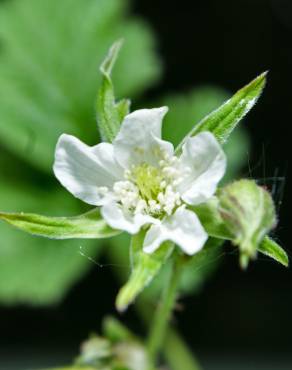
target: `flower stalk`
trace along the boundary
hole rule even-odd
[[[155,369],[156,362],[160,351],[163,345],[164,340],[170,318],[176,302],[178,291],[177,291],[180,278],[181,262],[177,255],[175,256],[168,282],[165,287],[162,297],[161,301],[157,309],[152,325],[150,329],[148,340],[148,347],[149,361],[151,366],[149,370]]]

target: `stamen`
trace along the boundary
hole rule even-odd
[[[164,214],[171,215],[177,207],[182,204],[180,195],[175,189],[182,181],[189,168],[183,169],[183,174],[178,165],[178,158],[174,156],[170,156],[165,151],[162,155],[163,159],[159,161],[158,167],[151,166],[147,164],[142,164],[137,166],[132,165],[130,170],[125,170],[124,175],[125,181],[120,181],[114,184],[114,193],[117,200],[127,210],[136,214],[151,214],[159,217]],[[108,191],[108,189],[102,189],[102,191]]]

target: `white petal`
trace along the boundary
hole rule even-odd
[[[135,234],[139,232],[140,229],[143,225],[148,224],[156,223],[157,221],[156,219],[150,216],[139,213],[135,215],[129,212],[125,212],[123,208],[117,203],[112,201],[103,205],[101,212],[103,217],[109,226],[115,229],[123,230],[131,234]]]
[[[110,190],[115,182],[123,177],[123,170],[115,161],[113,153],[113,146],[108,143],[101,143],[91,148],[76,138],[65,134],[60,137],[56,147],[54,167],[54,173],[63,186],[76,197],[87,203],[94,205],[100,205],[104,203],[104,198],[98,189],[100,187],[106,187]]]
[[[176,212],[171,216],[162,221],[160,224],[151,226],[145,237],[143,249],[146,253],[151,253],[157,249],[164,241],[170,240],[176,244],[188,255],[192,255],[201,250],[207,240],[208,236],[195,213],[182,206],[176,210]]]
[[[116,138],[113,143],[115,156],[118,162],[125,168],[130,168],[131,165],[135,165],[143,163],[154,165],[158,165],[159,160],[161,160],[163,151],[169,155],[173,155],[173,146],[171,143],[161,140],[161,132],[162,120],[168,109],[167,107],[160,107],[162,108],[147,109],[143,109],[135,111],[126,116],[121,126],[121,128]]]
[[[213,134],[209,132],[203,132],[193,137],[188,138],[182,149],[182,154],[180,158],[180,164],[182,171],[186,168],[189,168],[189,174],[185,176],[178,188],[182,198],[185,202],[192,205],[201,203],[207,200],[215,193],[218,183],[224,175],[226,168],[226,156]]]

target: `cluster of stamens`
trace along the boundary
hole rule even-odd
[[[157,217],[165,215],[171,215],[177,207],[182,204],[180,194],[176,189],[183,179],[183,175],[178,162],[178,158],[174,156],[171,157],[165,154],[156,167],[147,164],[143,164],[136,166],[134,165],[129,169],[124,172],[124,180],[116,182],[113,187],[113,195],[116,201],[126,210],[136,214],[148,214]],[[108,189],[103,188],[102,190],[105,195]]]

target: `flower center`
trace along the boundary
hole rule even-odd
[[[141,197],[147,201],[149,201],[157,198],[158,195],[161,190],[161,184],[163,180],[163,177],[158,168],[145,164],[143,164],[133,168],[131,172],[133,181],[138,188],[140,193]]]
[[[115,198],[125,210],[135,214],[141,213],[151,215],[157,217],[162,217],[166,214],[171,215],[177,207],[182,204],[179,192],[176,191],[177,186],[180,182],[182,178],[181,170],[179,169],[177,156],[169,157],[166,154],[156,167],[145,163],[134,166],[130,169],[125,171],[123,181],[119,181],[114,184],[113,191]]]

